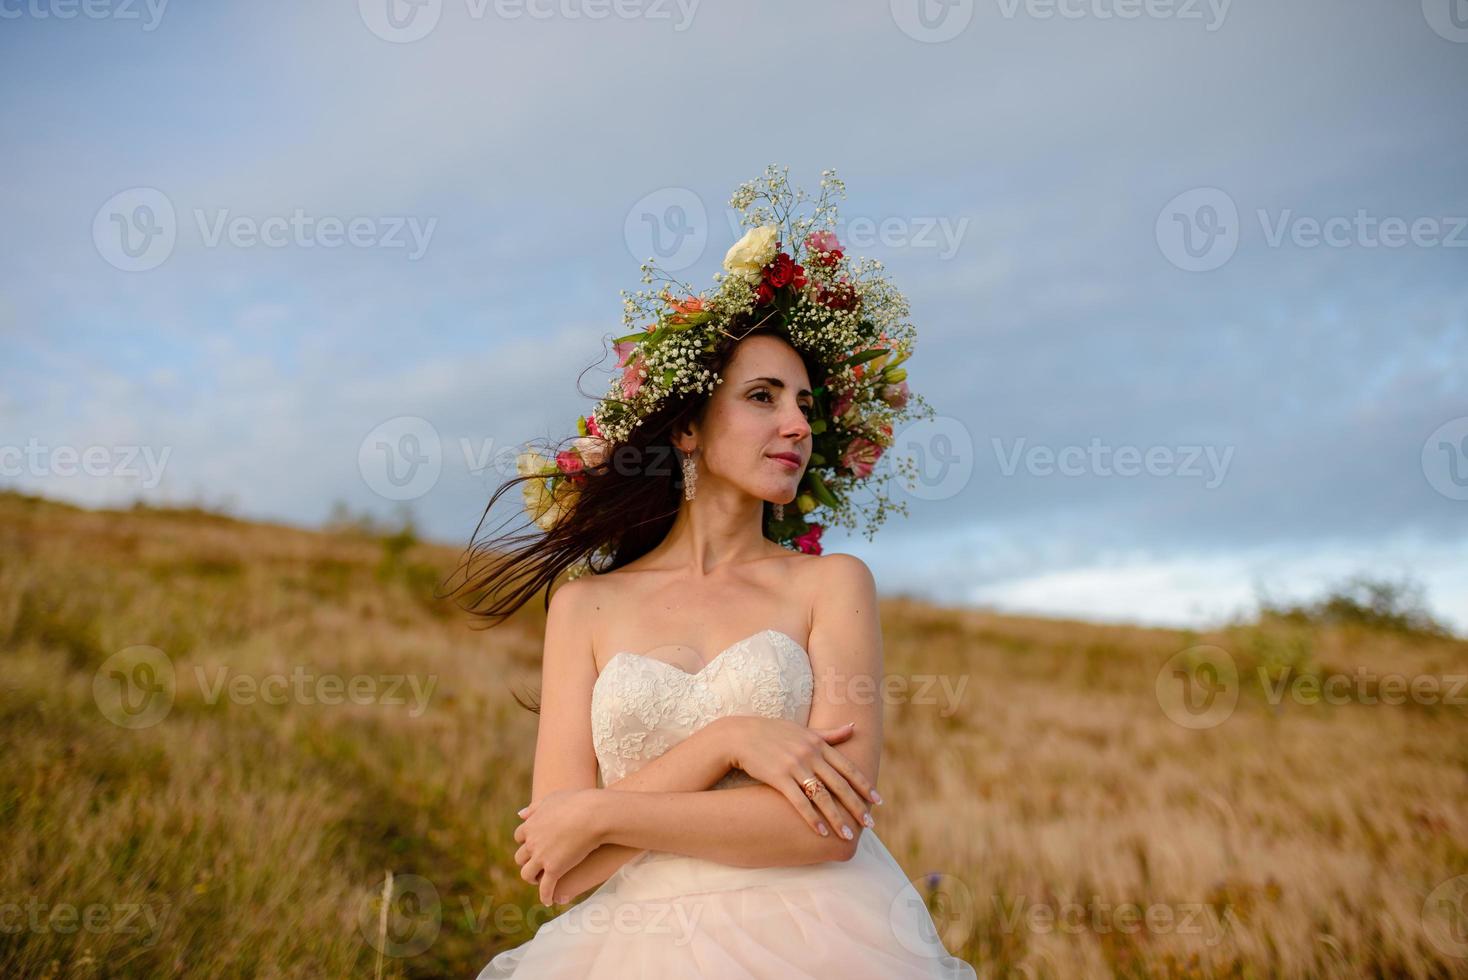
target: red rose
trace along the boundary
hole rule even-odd
[[[808,284],[803,265],[796,264],[794,267],[794,273],[792,281],[793,286],[797,289],[802,289]]]
[[[761,305],[769,303],[773,297],[773,289],[767,281],[761,281],[758,286],[756,295],[757,303]]]
[[[792,258],[788,253],[780,252],[774,258],[764,269],[763,279],[775,288],[780,288],[790,283],[794,276],[795,267]]]

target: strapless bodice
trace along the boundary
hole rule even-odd
[[[813,676],[807,652],[795,639],[780,631],[769,628],[730,645],[696,672],[688,672],[668,662],[637,653],[619,652],[609,659],[594,683],[591,704],[592,735],[603,787],[641,768],[683,739],[718,718],[733,715],[756,715],[807,724],[813,689]],[[754,782],[747,774],[734,769],[714,789]]]

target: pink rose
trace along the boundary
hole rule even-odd
[[[866,478],[870,476],[876,463],[882,452],[882,447],[874,441],[859,436],[853,438],[842,455],[841,465],[860,478]]]
[[[580,485],[585,484],[586,476],[583,471],[583,461],[576,451],[559,451],[556,455],[556,461],[558,469],[569,477],[573,484]]]
[[[807,235],[806,244],[817,262],[827,265],[834,265],[843,255],[840,244],[835,234],[827,230],[823,230]]]

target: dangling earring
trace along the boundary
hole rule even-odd
[[[685,486],[685,500],[694,500],[696,490],[697,471],[691,451],[682,456],[680,461],[682,468]]]
[[[784,507],[783,503],[776,503],[773,507],[773,513],[775,521],[782,521],[784,516]]]

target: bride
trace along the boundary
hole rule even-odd
[[[821,524],[806,521],[819,508],[837,522],[857,511],[851,490],[869,479],[892,426],[925,402],[909,393],[896,364],[911,352],[911,334],[900,298],[870,266],[850,267],[831,232],[758,220],[789,217],[800,200],[772,167],[763,186],[745,185],[731,204],[772,203],[724,260],[728,276],[714,295],[640,294],[654,323],[617,343],[621,375],[568,449],[551,456],[521,455],[519,481],[540,533],[524,536],[519,550],[496,550],[492,570],[471,583],[500,620],[570,567],[572,575],[548,600],[533,785],[514,837],[520,873],[547,906],[586,899],[543,925],[532,940],[495,956],[478,977],[975,977],[972,967],[947,953],[920,896],[875,833],[882,734],[882,644],[874,579],[860,558],[820,552]],[[830,214],[826,191],[841,184],[828,170],[814,221]]]

